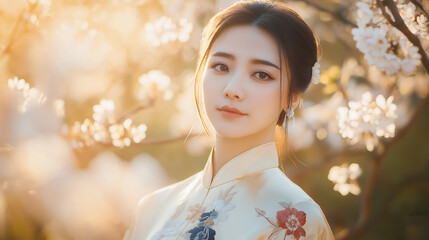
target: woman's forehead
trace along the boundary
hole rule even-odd
[[[223,30],[214,42],[209,53],[209,57],[217,53],[225,53],[231,55],[236,59],[259,59],[271,62],[278,66],[280,64],[278,47],[275,38],[261,28],[251,25],[237,25]]]

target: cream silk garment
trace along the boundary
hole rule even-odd
[[[160,189],[143,197],[138,204],[130,227],[124,236],[124,240],[136,240],[179,239],[204,240],[285,239],[335,239],[323,212],[317,203],[298,186],[294,183],[278,168],[279,164],[275,141],[256,146],[236,156],[226,163],[218,172],[212,182],[212,158],[214,147],[212,148],[207,162],[203,170],[184,180]]]

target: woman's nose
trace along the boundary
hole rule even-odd
[[[243,93],[241,88],[245,75],[241,73],[237,72],[232,76],[232,77],[226,86],[223,93],[226,98],[236,99],[241,100],[243,97]]]

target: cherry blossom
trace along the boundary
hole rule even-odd
[[[36,88],[31,88],[29,83],[28,83],[23,79],[18,79],[18,77],[15,77],[11,79],[8,79],[8,83],[9,89],[15,90],[15,93],[17,93],[17,97],[19,102],[18,105],[18,110],[21,112],[26,112],[29,105],[36,104],[42,104],[46,102],[47,98],[43,92]]]
[[[340,192],[340,194],[344,196],[350,193],[355,195],[359,195],[361,191],[356,179],[361,175],[362,171],[358,163],[352,163],[348,167],[346,163],[341,166],[335,166],[331,168],[328,175],[328,179],[335,183],[334,190]]]
[[[136,94],[137,99],[141,101],[156,98],[159,96],[164,100],[169,100],[173,97],[173,92],[170,87],[171,81],[170,77],[159,70],[152,70],[147,73],[140,76],[138,80],[139,84],[139,88]]]
[[[421,56],[417,50],[399,30],[388,24],[377,5],[376,1],[368,0],[356,2],[357,9],[357,28],[352,29],[353,38],[356,42],[356,46],[363,54],[369,65],[374,65],[378,68],[386,71],[387,75],[399,74],[397,73],[409,74],[414,72],[420,63]],[[427,31],[427,20],[422,14],[416,17],[415,6],[411,3],[401,5],[402,1],[396,1],[397,6],[401,16],[409,29],[413,33],[426,38],[428,37]],[[398,50],[394,50],[396,46],[400,46]],[[391,15],[390,10],[386,12]]]
[[[350,144],[355,144],[360,141],[364,142],[368,151],[373,151],[378,142],[378,137],[382,137],[389,138],[394,137],[396,125],[394,121],[397,117],[396,112],[396,106],[393,102],[393,95],[386,99],[382,95],[378,95],[374,100],[371,93],[367,91],[363,95],[360,101],[351,101],[348,103],[348,107],[338,107],[337,114],[338,125],[340,129],[339,131],[342,137],[348,139]]]
[[[98,143],[111,144],[117,147],[122,148],[126,146],[130,146],[132,142],[139,143],[146,138],[147,124],[141,124],[137,126],[132,125],[132,120],[128,118],[118,124],[115,120],[115,105],[112,100],[102,99],[99,104],[94,106],[93,120],[89,119],[85,119],[83,123],[78,122],[76,121],[69,131],[68,135],[74,148],[80,148]]]
[[[145,35],[152,45],[156,47],[174,41],[178,40],[181,42],[188,42],[190,34],[193,30],[193,26],[191,22],[190,22],[185,18],[180,18],[177,24],[170,18],[166,16],[163,16],[154,22],[147,23],[145,26]]]

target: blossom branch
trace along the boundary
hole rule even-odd
[[[410,177],[401,182],[397,187],[393,193],[388,196],[386,201],[385,201],[383,209],[380,214],[375,215],[372,220],[373,222],[377,222],[380,217],[386,214],[387,214],[393,200],[395,200],[400,194],[401,193],[409,187],[419,183],[425,183],[429,181],[429,177],[425,174],[420,174],[422,175],[414,176]],[[366,227],[370,226],[366,223]],[[349,237],[349,239],[351,238],[353,237]]]
[[[117,119],[115,123],[118,124],[122,123],[122,122],[128,118],[129,118],[134,115],[143,110],[149,108],[153,106],[156,100],[156,98],[151,98],[147,104],[143,105],[141,105],[132,110],[125,114],[121,117]]]
[[[302,168],[290,171],[287,175],[292,179],[301,178],[305,176],[306,175],[325,167],[329,165],[334,165],[343,162],[345,158],[346,159],[356,156],[361,156],[366,153],[368,153],[369,152],[355,151],[343,151],[334,153],[325,156],[321,159],[315,163],[307,167]]]
[[[154,145],[170,143],[175,142],[180,140],[184,140],[190,137],[197,137],[201,136],[201,133],[194,133],[192,134],[184,134],[179,136],[153,140],[143,140],[139,143],[137,144],[142,145]]]
[[[78,159],[87,159],[88,162],[101,151],[103,151],[107,149],[114,149],[118,148],[110,143],[106,143],[98,142],[96,144],[91,146],[87,146],[77,149],[74,150],[75,154],[79,156]],[[188,134],[183,134],[185,135],[182,135],[157,139],[147,140],[143,140],[137,144],[133,144],[136,146],[143,146],[156,145],[172,143],[178,141],[183,140],[187,138]],[[190,135],[190,137],[198,137],[201,135],[199,134],[194,134],[196,133]]]
[[[403,33],[412,44],[419,49],[418,53],[422,56],[420,60],[426,71],[429,75],[429,59],[426,53],[423,48],[419,38],[409,30],[402,18],[396,5],[392,0],[377,0],[378,5],[381,10],[383,15],[389,23]],[[394,17],[393,21],[390,16],[386,11],[385,7],[386,5]]]
[[[8,42],[6,46],[1,53],[0,57],[1,56],[4,56],[11,48],[14,42],[15,36],[20,25],[21,25],[22,19],[23,18],[22,15],[24,14],[25,10],[22,10],[20,14],[19,13],[19,17],[15,24],[13,29],[9,37],[9,38]]]
[[[19,28],[21,24],[23,19],[23,15],[26,11],[25,9],[20,12],[19,17],[16,22],[11,33],[9,37],[8,43],[7,43],[5,48],[1,51],[0,56],[0,57],[4,56],[7,52],[9,52],[15,42],[15,39]],[[38,1],[34,2],[36,3],[31,4],[31,6],[29,10],[29,12],[31,15],[36,8],[38,4]]]
[[[351,26],[356,28],[358,26],[357,25],[348,19],[347,19],[343,13],[347,8],[349,6],[343,5],[334,10],[332,10],[314,1],[308,0],[294,0],[304,2],[309,5],[319,10],[319,11],[328,13],[344,23]]]
[[[362,198],[362,202],[360,216],[357,224],[342,236],[339,236],[339,239],[345,240],[346,239],[353,239],[361,234],[369,225],[370,215],[372,208],[372,200],[374,195],[379,174],[381,170],[381,163],[384,157],[390,149],[396,142],[404,137],[409,130],[415,123],[429,103],[429,95],[424,99],[422,100],[409,121],[398,133],[391,141],[387,142],[379,153],[375,155],[373,161],[374,165],[366,190],[364,197]]]
[[[429,104],[429,95],[422,100],[421,101],[407,124],[398,131],[395,137],[388,142],[385,146],[384,152],[388,151],[393,145],[395,143],[403,137],[404,137],[411,127],[414,125],[418,118]]]
[[[415,5],[419,7],[426,16],[428,18],[429,18],[429,14],[428,13],[424,8],[421,3],[416,0],[411,0],[411,2]]]

